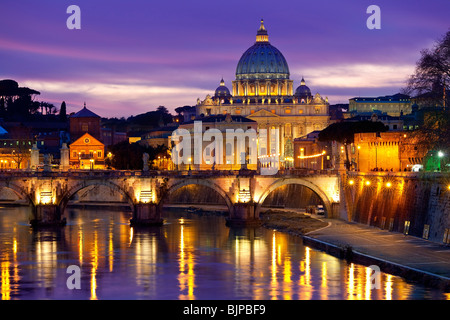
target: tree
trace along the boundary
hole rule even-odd
[[[146,147],[138,143],[138,142],[130,144],[128,141],[123,141],[108,148],[111,153],[112,153],[111,166],[118,170],[143,170],[143,154],[148,152],[149,156],[149,163],[152,164],[155,159],[159,156],[163,157],[165,154],[167,157],[167,148],[164,146],[150,147]]]
[[[421,57],[417,63],[415,73],[408,79],[407,86],[404,91],[411,94],[416,94],[416,101],[423,106],[433,107],[434,108],[424,114],[424,120],[422,125],[412,135],[421,146],[429,150],[446,150],[447,154],[450,152],[450,112],[449,108],[450,96],[448,93],[450,84],[450,30],[441,39],[436,42],[433,48],[429,49],[425,49],[421,51]]]
[[[415,72],[407,81],[407,86],[404,91],[408,94],[414,96],[418,96],[424,99],[426,103],[432,106],[442,106],[447,109],[449,105],[449,97],[448,92],[450,84],[450,31],[448,31],[441,39],[436,42],[433,48],[429,49],[425,49],[421,51],[421,57],[417,62]]]
[[[67,119],[66,109],[66,105],[65,101],[63,101],[60,108],[59,117],[61,121],[66,121]]]

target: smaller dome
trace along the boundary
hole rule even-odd
[[[300,86],[296,89],[294,96],[302,98],[310,97],[312,96],[311,91],[308,86],[307,87],[303,78],[302,78]]]
[[[227,98],[231,96],[229,89],[225,86],[225,81],[224,83],[223,77],[222,79],[219,86],[215,91],[215,97],[220,97]]]

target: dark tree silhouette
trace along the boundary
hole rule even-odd
[[[417,63],[415,72],[409,79],[406,87],[404,91],[411,94],[416,94],[416,101],[422,107],[434,107],[429,111],[425,112],[424,117],[424,122],[419,129],[413,132],[413,136],[419,144],[429,150],[446,150],[447,154],[450,152],[450,112],[449,108],[450,100],[449,92],[450,80],[450,30],[441,39],[436,42],[433,48],[429,49],[425,49],[421,51],[421,57]]]
[[[407,81],[407,86],[404,91],[406,94],[418,96],[427,104],[431,106],[443,106],[444,108],[448,107],[449,101],[448,91],[450,84],[450,31],[448,31],[441,39],[437,41],[432,49],[425,49],[421,51],[421,57],[417,62],[415,72]]]
[[[61,104],[59,115],[60,120],[62,121],[66,121],[67,119],[66,108],[66,104],[64,100]]]

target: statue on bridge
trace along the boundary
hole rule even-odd
[[[149,159],[149,155],[148,153],[144,153],[142,157],[143,163],[143,171],[149,171],[149,167],[148,163]]]

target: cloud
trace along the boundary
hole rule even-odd
[[[329,65],[299,70],[294,74],[304,74],[307,82],[314,86],[340,88],[354,88],[358,87],[367,88],[400,87],[404,85],[407,79],[414,71],[414,65],[393,65],[371,64],[340,64],[336,65]]]
[[[119,116],[128,116],[153,110],[158,106],[166,104],[171,109],[178,106],[195,104],[197,97],[207,95],[211,91],[195,87],[169,86],[157,86],[146,83],[128,81],[116,82],[87,82],[79,83],[71,81],[31,80],[21,81],[21,85],[33,88],[37,88],[42,93],[38,100],[48,101],[56,104],[61,102],[60,97],[65,97],[66,101],[69,101],[68,106],[69,111],[78,111],[85,101],[94,112],[98,111],[100,116],[108,117]]]

